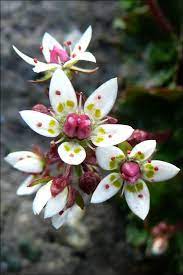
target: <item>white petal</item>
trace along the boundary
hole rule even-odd
[[[117,95],[118,86],[117,82],[117,78],[113,78],[103,84],[94,91],[85,102],[84,109],[85,113],[86,113],[91,116],[95,119],[100,119],[107,115],[109,113],[113,106],[115,102]]]
[[[130,158],[136,159],[142,161],[143,161],[149,158],[154,153],[156,146],[156,140],[147,140],[145,141],[144,141],[138,144],[134,147],[129,155]]]
[[[125,157],[124,152],[123,154],[122,150],[117,147],[113,146],[108,146],[110,147],[97,147],[96,150],[96,155],[97,161],[100,167],[106,170],[114,170],[114,169],[118,168],[121,162]]]
[[[68,190],[67,186],[64,190],[55,197],[52,197],[47,203],[45,209],[44,218],[48,218],[53,216],[59,213],[65,207],[67,200]]]
[[[179,168],[174,165],[163,161],[157,160],[152,160],[151,163],[144,163],[143,168],[143,178],[151,182],[156,182],[168,180],[172,178],[177,175],[180,170]]]
[[[77,57],[72,58],[68,61],[64,63],[63,67],[66,68],[66,67],[70,67],[79,61],[87,61],[96,63],[96,60],[93,54],[89,52],[82,52],[84,53],[79,53],[75,56]]]
[[[100,203],[105,201],[109,199],[117,193],[120,189],[122,185],[122,180],[120,177],[119,173],[111,173],[102,180],[98,185],[93,194],[91,199],[91,203]]]
[[[49,182],[39,189],[38,192],[37,192],[33,202],[33,211],[35,215],[40,213],[44,206],[45,206],[49,199],[51,199],[52,196],[50,188],[51,188],[52,181],[49,181]]]
[[[20,51],[14,46],[13,47],[13,48],[18,55],[26,62],[31,65],[35,66],[36,63],[35,63],[33,58],[29,57]]]
[[[40,159],[36,158],[27,158],[22,160],[21,160],[17,162],[14,166],[14,168],[15,168],[23,172],[30,173],[41,173],[43,169],[43,165],[44,165],[42,161]]]
[[[9,153],[4,159],[11,165],[13,166],[19,161],[23,159],[31,157],[32,158],[38,158],[38,157],[35,153],[28,151],[17,151],[15,152]]]
[[[62,68],[61,67],[59,64],[55,64],[53,63],[49,64],[41,62],[38,61],[35,65],[34,63],[35,67],[33,69],[34,72],[38,73],[50,70],[60,68],[58,67]]]
[[[52,217],[52,224],[55,229],[59,229],[63,224],[67,222],[69,213],[71,208],[70,208],[66,210],[65,210],[62,215],[57,214]]]
[[[67,222],[68,225],[75,225],[83,216],[85,211],[78,206],[79,205],[75,204],[70,208],[69,209],[70,211],[69,212]]]
[[[77,99],[76,94],[72,85],[69,79],[63,71],[59,69],[57,69],[54,73],[51,80],[50,84],[49,95],[51,105],[54,110],[57,114],[62,114],[75,111],[77,106]]]
[[[31,174],[29,177],[27,177],[19,187],[17,190],[16,194],[19,195],[30,195],[36,192],[41,186],[41,184],[38,184],[34,186],[28,187],[28,186],[34,178]]]
[[[20,114],[23,119],[29,126],[29,127],[37,133],[44,136],[49,137],[55,137],[59,135],[61,131],[60,126],[57,120],[51,116],[50,116],[46,114],[35,111],[29,110],[23,110],[25,111],[21,111]]]
[[[83,34],[78,42],[78,44],[77,42],[73,50],[72,54],[77,54],[81,52],[84,52],[87,48],[90,42],[92,35],[92,29],[90,25],[85,32]]]
[[[102,125],[97,127],[92,134],[92,138],[91,139],[94,145],[102,147],[104,147],[118,144],[128,139],[132,134],[134,130],[133,129],[133,128],[127,125],[115,124],[104,124]]]
[[[141,180],[139,180],[139,182],[135,185],[137,186],[131,186],[136,188],[136,190],[135,191],[127,187],[132,187],[127,184],[124,193],[125,197],[128,205],[132,212],[143,220],[145,219],[149,211],[150,203],[150,196],[149,191],[145,183]]]
[[[86,153],[84,148],[80,145],[78,143],[72,142],[63,142],[58,148],[58,153],[63,162],[64,162],[71,165],[78,165],[82,163],[86,157]]]
[[[50,61],[50,50],[52,50],[54,46],[58,47],[59,49],[63,49],[63,48],[58,41],[54,38],[48,33],[46,32],[43,37],[42,42],[42,47],[43,47],[42,51],[46,61],[49,63]]]

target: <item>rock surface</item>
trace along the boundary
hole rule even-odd
[[[79,81],[75,79],[75,85],[77,89],[81,87],[83,91],[90,92],[108,79],[118,75],[120,68],[120,60],[118,51],[113,45],[117,35],[112,28],[113,20],[118,12],[118,3],[114,1],[1,1],[2,47],[2,90],[3,94],[2,109],[2,158],[10,151],[18,150],[31,149],[32,144],[38,143],[46,147],[48,140],[32,132],[21,120],[17,111],[31,107],[38,102],[47,103],[43,95],[43,86],[31,84],[26,81],[34,78],[34,74],[30,67],[15,54],[12,49],[12,43],[28,55],[40,57],[38,49],[43,33],[47,30],[61,42],[68,33],[83,31],[91,24],[93,28],[93,36],[90,49],[96,56],[100,69],[95,75],[87,76],[80,75]],[[45,221],[42,216],[34,216],[32,212],[32,197],[16,197],[16,189],[25,176],[12,169],[2,161],[2,190],[1,194],[2,236],[2,258],[1,269],[3,274],[13,273],[23,275],[49,275],[54,274],[67,275],[103,275],[134,274],[129,263],[129,248],[125,242],[123,220],[114,205],[110,203],[89,206],[83,219],[77,228],[66,228],[57,231],[52,228],[49,221]]]

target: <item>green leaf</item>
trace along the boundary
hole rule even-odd
[[[79,194],[77,194],[76,199],[76,203],[83,211],[84,207],[84,201],[81,195]]]

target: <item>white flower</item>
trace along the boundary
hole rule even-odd
[[[28,195],[32,194],[38,190],[42,184],[38,184],[34,186],[28,187],[35,178],[35,174],[40,174],[43,170],[44,166],[44,162],[42,158],[36,154],[32,152],[28,151],[18,151],[9,154],[5,157],[5,161],[6,161],[15,168],[19,170],[20,171],[31,174],[27,177],[19,187],[17,191],[17,195]]]
[[[51,106],[53,110],[50,115],[44,114],[36,111],[28,110],[21,111],[20,114],[23,119],[29,126],[32,129],[39,134],[48,137],[59,137],[57,143],[62,142],[58,149],[59,156],[66,164],[77,165],[83,162],[86,156],[86,153],[84,148],[91,147],[90,142],[91,142],[96,146],[101,146],[103,147],[111,145],[115,145],[124,141],[130,137],[133,131],[132,127],[127,125],[113,124],[103,124],[106,120],[102,120],[110,111],[112,108],[116,99],[117,93],[117,79],[114,78],[106,82],[93,92],[86,101],[82,109],[82,97],[81,95],[78,103],[75,91],[70,81],[61,69],[57,69],[54,73],[50,83],[49,95]]]
[[[24,61],[33,66],[33,71],[37,73],[43,72],[46,71],[54,70],[59,67],[60,68],[67,69],[71,68],[74,64],[81,60],[85,61],[96,62],[96,60],[92,53],[86,51],[87,48],[90,42],[92,34],[92,30],[91,26],[89,26],[80,39],[75,45],[72,51],[71,46],[69,42],[67,48],[59,43],[49,34],[45,33],[42,40],[42,45],[41,49],[43,54],[46,61],[46,63],[38,61],[37,58],[32,58],[19,51],[14,45],[13,48],[15,51]],[[69,51],[66,50],[69,48]]]
[[[163,161],[157,160],[148,160],[151,156],[155,150],[156,146],[156,140],[148,140],[140,143],[133,148],[126,156],[120,148],[113,146],[105,148],[100,147],[96,149],[96,155],[99,166],[106,170],[114,170],[116,171],[108,175],[100,182],[92,196],[91,201],[93,203],[99,203],[105,201],[113,196],[121,189],[125,196],[128,205],[132,212],[138,216],[142,219],[145,219],[149,211],[150,199],[149,192],[144,180],[151,182],[155,182],[164,181],[170,179],[176,175],[181,170],[173,165],[169,163]]]
[[[54,215],[52,218],[52,224],[55,229],[59,229],[62,225],[67,224],[73,226],[80,220],[84,213],[84,210],[83,210],[75,204],[70,208],[66,209],[66,210],[59,214]]]

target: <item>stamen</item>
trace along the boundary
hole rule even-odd
[[[78,48],[81,52],[81,46],[79,44]]]
[[[79,98],[78,109],[78,113],[81,113],[82,111],[82,100],[83,94],[81,91],[79,94]]]
[[[61,137],[61,138],[53,143],[57,144],[63,141],[64,139],[64,137]]]
[[[40,50],[42,53],[43,49],[43,46],[40,46]]]
[[[34,63],[38,63],[38,59],[36,58],[34,58]]]
[[[76,56],[76,54],[72,54],[72,58],[75,58]]]
[[[146,161],[149,163],[151,163],[151,160]]]
[[[115,157],[111,157],[111,160],[114,161],[115,159]]]
[[[105,186],[105,189],[109,189],[110,187],[109,183],[108,185],[107,183]]]
[[[139,198],[143,198],[143,194],[139,194],[138,196]]]
[[[112,135],[110,134],[107,136],[110,138],[112,138]]]
[[[98,95],[98,99],[100,100],[101,99],[101,95]]]
[[[88,142],[86,143],[89,148],[94,151],[95,149],[96,148],[92,147],[92,145]]]
[[[158,167],[154,167],[154,170],[157,171],[160,169]]]

